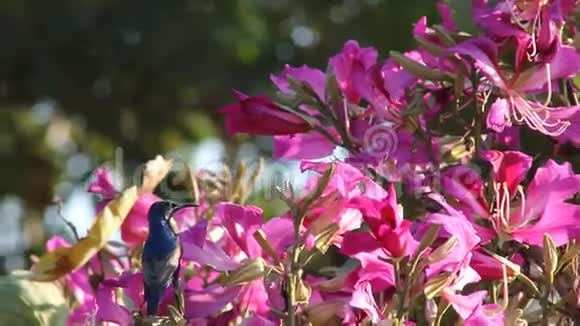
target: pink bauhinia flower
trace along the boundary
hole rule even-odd
[[[537,64],[525,71],[516,71],[514,76],[508,79],[499,66],[497,45],[489,39],[484,37],[467,40],[448,50],[448,53],[471,59],[476,67],[486,78],[492,89],[497,88],[500,92],[500,97],[492,104],[488,114],[487,126],[497,132],[501,132],[503,128],[511,126],[513,122],[524,123],[532,129],[553,137],[561,135],[569,128],[578,128],[572,125],[568,119],[580,110],[580,106],[566,107],[554,107],[548,106],[552,94],[553,82],[568,77],[580,72],[580,54],[575,48],[568,46],[560,46],[552,59],[544,64]],[[540,90],[547,88],[547,99],[544,103],[524,98],[527,92]]]
[[[300,82],[307,84],[310,88],[318,97],[320,101],[324,102],[326,97],[325,82],[326,77],[324,73],[318,69],[309,67],[305,65],[296,68],[286,65],[283,71],[278,75],[271,75],[270,79],[280,91],[286,94],[293,94],[294,92],[291,88],[288,81],[288,77]]]
[[[284,237],[278,237],[281,233],[280,228],[284,228],[287,233],[289,225],[280,219],[274,219],[265,224],[262,210],[254,206],[246,206],[229,203],[220,203],[216,208],[216,222],[225,230],[227,237],[241,250],[234,253],[228,253],[213,242],[207,240],[207,222],[202,220],[192,227],[180,234],[184,260],[193,262],[201,266],[211,266],[217,271],[234,271],[248,259],[260,258],[271,262],[276,258],[268,256],[274,254],[282,256],[281,252],[265,252],[253,236],[259,229],[263,232],[266,239],[272,239],[278,241],[269,243],[273,249],[286,250]],[[238,286],[224,287],[215,285],[208,288],[198,286],[186,291],[186,299],[192,306],[186,309],[186,314],[189,318],[208,317],[222,309],[227,303],[235,302],[238,313],[247,311],[265,316],[270,315],[270,294],[266,287],[265,280],[261,278]],[[199,303],[209,306],[205,308],[200,308]]]
[[[350,103],[358,103],[361,97],[361,95],[357,89],[356,82],[358,78],[356,74],[360,74],[370,69],[375,64],[378,57],[378,52],[373,47],[360,47],[357,41],[349,40],[344,45],[341,52],[330,58],[330,64],[334,71],[338,85],[343,94]]]
[[[259,135],[285,135],[308,132],[311,128],[310,124],[300,117],[283,109],[274,103],[266,96],[249,96],[237,91],[233,92],[239,102],[224,106],[219,111],[225,115],[226,130],[229,134],[244,133]]]
[[[131,247],[135,247],[140,245],[144,242],[148,235],[148,221],[147,217],[148,211],[151,205],[161,199],[155,195],[150,193],[142,193],[135,203],[121,226],[121,238]],[[97,211],[101,211],[109,201],[111,201],[118,193],[113,183],[113,179],[110,171],[104,167],[99,167],[95,172],[95,180],[89,184],[87,191],[100,195],[101,199],[97,204]]]
[[[332,155],[332,154],[337,146],[338,145],[319,132],[316,131],[307,133],[291,135],[282,135],[274,136],[274,157],[278,158],[300,160],[305,160],[318,159]],[[328,134],[333,137],[337,143],[340,138],[338,133],[333,129],[328,129]]]
[[[469,183],[483,184],[483,180],[476,175],[471,175],[471,180],[466,183],[463,179],[449,177],[445,184],[444,192],[458,201],[461,208],[474,224],[482,238],[486,240],[491,240],[489,229],[477,224],[476,219],[481,218],[489,220],[492,224],[492,231],[503,240],[515,240],[519,242],[535,245],[542,246],[544,234],[549,234],[557,245],[565,244],[570,240],[580,236],[580,206],[566,201],[572,197],[580,190],[580,176],[574,173],[569,163],[559,164],[550,159],[544,166],[538,168],[532,180],[526,188],[521,185],[531,166],[532,158],[518,151],[484,151],[481,156],[493,165],[493,179],[494,199],[490,204],[482,196],[481,191],[469,187]]]
[[[388,186],[388,198],[380,202],[369,198],[363,197],[354,198],[351,202],[352,205],[360,210],[364,219],[370,227],[373,235],[387,253],[392,257],[401,257],[408,254],[414,250],[416,243],[410,232],[411,223],[403,219],[402,211],[397,202],[395,189],[393,183]]]

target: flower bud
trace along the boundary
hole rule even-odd
[[[450,238],[431,253],[428,258],[427,258],[430,263],[434,263],[439,261],[443,259],[454,249],[458,242],[458,241],[457,237],[453,236]]]
[[[308,319],[313,326],[324,325],[336,325],[340,324],[340,320],[337,316],[342,310],[344,306],[344,303],[339,301],[326,301],[314,305],[310,305],[304,308],[305,313],[308,317]]]
[[[438,70],[430,68],[427,66],[413,60],[396,51],[391,51],[390,54],[391,58],[408,71],[418,77],[426,80],[439,81],[453,81],[454,78],[448,74]]]
[[[548,284],[552,285],[554,281],[554,275],[558,266],[558,252],[556,248],[553,240],[549,234],[545,234],[543,241],[543,256],[544,276]]]
[[[322,254],[326,253],[333,241],[335,236],[339,230],[339,226],[335,223],[332,223],[315,235],[315,241],[314,245]]]
[[[424,294],[428,300],[432,299],[440,293],[443,289],[449,285],[452,279],[453,273],[445,272],[433,278],[428,281],[424,288]]]
[[[437,237],[439,233],[441,226],[438,224],[432,224],[425,233],[422,238],[418,248],[416,252],[417,252],[417,256],[418,255],[430,246],[431,246]]]
[[[265,267],[266,263],[261,257],[258,258],[247,262],[242,266],[240,268],[225,276],[221,279],[221,283],[225,286],[237,285],[249,282],[260,278],[264,276],[265,271]]]

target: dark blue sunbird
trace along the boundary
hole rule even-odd
[[[144,246],[142,257],[144,292],[148,315],[156,315],[160,301],[166,289],[171,285],[176,291],[177,287],[179,274],[179,262],[181,254],[181,250],[178,238],[175,232],[170,225],[170,220],[173,214],[178,210],[187,207],[192,207],[196,205],[189,204],[179,205],[169,201],[160,201],[153,204],[150,208],[148,214],[149,234]],[[179,300],[176,304],[180,305]]]

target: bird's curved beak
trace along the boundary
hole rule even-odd
[[[170,212],[167,217],[167,221],[169,221],[173,215],[173,214],[182,209],[192,207],[197,207],[200,205],[194,204],[179,204],[173,203]]]

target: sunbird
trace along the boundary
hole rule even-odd
[[[166,289],[171,285],[176,292],[178,287],[179,277],[179,265],[181,254],[181,250],[179,240],[177,235],[170,224],[170,220],[175,212],[183,208],[196,206],[192,204],[186,204],[180,205],[170,201],[158,201],[151,206],[148,212],[149,235],[145,242],[142,255],[142,260],[144,291],[144,298],[147,305],[147,315],[157,315],[158,307],[161,300]],[[177,291],[176,293],[176,299],[179,309],[182,309]]]

